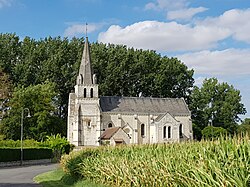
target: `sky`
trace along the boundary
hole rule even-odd
[[[243,102],[248,112],[242,119],[250,116],[250,4],[250,0],[157,0],[128,0],[124,1],[120,0],[0,0],[0,33],[16,33],[21,39],[27,36],[34,38],[38,40],[50,36],[55,37],[59,36],[68,38],[85,36],[86,28],[86,23],[88,23],[87,31],[90,42],[96,42],[121,44],[140,49],[146,49],[154,50],[163,56],[176,57],[186,64],[190,69],[194,69],[195,73],[194,77],[196,85],[200,86],[205,78],[217,77],[220,82],[226,82],[233,86],[241,92]]]

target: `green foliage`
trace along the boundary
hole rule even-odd
[[[21,152],[19,147],[19,149],[15,148],[0,148],[0,162],[5,162],[16,161],[20,160],[21,156]]]
[[[51,159],[52,157],[52,149],[48,148],[24,148],[23,151],[23,159],[26,160],[32,160],[47,159]],[[19,149],[15,148],[0,148],[0,162],[18,161],[20,160],[21,152],[19,147]]]
[[[19,58],[18,58],[21,52],[21,42],[19,41],[19,37],[14,34],[1,34],[0,32],[0,49],[1,53],[0,58],[0,66],[2,70],[11,76],[12,79],[14,75],[13,68],[14,67],[20,62]]]
[[[45,140],[44,145],[48,146],[48,147],[52,148],[54,156],[55,159],[56,157],[56,160],[60,160],[62,154],[69,154],[69,152],[73,150],[73,147],[71,146],[69,142],[65,137],[61,137],[61,135],[59,134],[56,135],[46,136],[46,142]]]
[[[136,50],[132,48],[128,48],[124,45],[102,44],[95,43],[91,45],[91,54],[94,71],[97,75],[101,95],[113,95],[134,96],[138,96],[141,91],[143,96],[164,97],[183,97],[187,100],[194,82],[193,77],[193,70],[188,70],[186,65],[185,65],[175,58],[162,57],[154,51],[144,50]]]
[[[215,77],[210,79],[205,79],[201,88],[195,86],[192,92],[191,97],[191,102],[189,106],[192,113],[192,117],[193,121],[201,130],[207,126],[211,119],[213,126],[218,127],[222,127],[231,133],[234,133],[237,127],[237,123],[240,119],[239,114],[245,114],[246,110],[241,102],[241,98],[240,91],[235,89],[232,85],[228,85],[227,83],[219,83]]]
[[[51,159],[53,157],[53,153],[51,148],[47,148],[43,147],[44,148],[24,148],[23,150],[23,154],[24,160],[32,160],[47,159]]]
[[[241,125],[238,126],[237,131],[238,133],[242,134],[246,134],[250,135],[250,118],[246,118],[246,120],[245,118]]]
[[[222,136],[222,137],[226,135],[227,134],[227,130],[221,127],[218,127],[209,126],[205,127],[202,131],[202,137],[206,139],[211,139],[209,140],[216,138],[218,138]]]
[[[202,138],[202,131],[199,125],[196,125],[194,122],[192,125],[193,135],[194,137],[193,138],[197,140],[201,140]]]
[[[31,85],[27,87],[16,87],[13,93],[13,97],[10,101],[10,105],[11,109],[8,115],[3,119],[1,128],[1,132],[5,135],[7,139],[13,139],[15,140],[20,139],[20,130],[21,112],[22,108],[28,108],[32,116],[31,118],[24,118],[24,134],[24,139],[30,139],[41,140],[50,134],[60,133],[64,133],[66,131],[66,127],[61,124],[63,124],[62,119],[55,115],[58,106],[56,98],[57,94],[55,91],[55,85],[47,81],[43,84],[34,85],[36,86]],[[24,113],[24,117],[28,114]]]
[[[18,148],[22,147],[21,146],[21,144],[20,140],[15,141],[13,140],[1,140],[0,143],[0,147]],[[44,142],[39,142],[35,140],[31,139],[25,139],[27,140],[23,140],[23,147],[29,148],[33,147],[31,148],[44,147],[46,146],[42,143]]]
[[[208,187],[212,186],[216,187],[227,186],[248,186],[250,181],[250,175],[249,171],[250,163],[250,150],[249,137],[235,137],[233,138],[222,138],[216,141],[205,141],[188,143],[168,144],[142,145],[122,147],[111,147],[89,148],[78,152],[74,152],[64,156],[61,162],[64,171],[68,174],[73,176],[112,186],[169,186],[173,187],[182,186],[203,186]]]
[[[43,147],[44,148],[48,148],[52,149],[53,153],[53,158],[58,161],[59,160],[60,160],[62,154],[69,154],[69,152],[73,150],[74,146],[69,143],[65,137],[61,137],[60,133],[56,135],[46,136],[46,140],[41,142],[31,139],[27,139],[23,141],[23,147],[26,148],[39,148]],[[4,140],[0,141],[0,148],[20,148],[21,146],[20,140],[15,141],[13,140]]]
[[[16,161],[20,160],[21,153],[20,151],[20,147],[19,149],[15,148],[0,148],[0,162],[5,162]]]
[[[11,81],[7,73],[3,72],[3,71],[0,66],[0,120],[2,120],[5,115],[6,115],[9,108],[9,105],[8,105],[10,97],[11,97],[12,86]],[[0,123],[0,130],[1,128],[1,121]],[[1,138],[4,138],[4,136],[2,135],[3,137]],[[0,133],[1,135],[1,130]]]

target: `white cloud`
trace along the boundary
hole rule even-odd
[[[195,24],[202,25],[208,27],[218,27],[225,28],[230,30],[234,39],[250,43],[250,33],[249,35],[250,27],[250,9],[241,10],[237,9],[233,9],[223,13],[221,16],[212,18],[208,18],[204,20],[198,22]]]
[[[77,36],[79,34],[85,34],[86,32],[86,24],[73,24],[71,25],[67,28],[66,29],[64,32],[64,36],[66,37],[70,37]],[[87,25],[87,32],[89,33],[99,30],[103,25],[102,23],[92,23]]]
[[[188,20],[192,19],[192,17],[199,13],[203,12],[207,10],[207,8],[201,7],[196,8],[192,7],[189,7],[189,3],[190,4],[187,0],[156,0],[156,2],[151,2],[145,5],[145,10],[150,10],[161,11],[166,12],[168,21],[169,20]]]
[[[207,50],[193,53],[189,53],[181,55],[177,57],[186,64],[189,68],[193,68],[197,74],[218,75],[233,75],[231,76],[240,75],[250,75],[250,49],[225,49],[227,50],[217,51],[209,51]]]
[[[151,49],[161,51],[195,51],[216,48],[220,42],[230,37],[234,39],[248,43],[250,43],[250,9],[240,10],[233,9],[225,12],[220,16],[197,21],[192,24],[181,24],[173,21],[171,22],[147,21],[138,22],[125,27],[121,27],[118,25],[111,25],[108,30],[99,34],[98,41],[105,43],[124,44],[132,47],[146,49]]]
[[[156,2],[155,3],[151,2],[145,5],[145,9],[148,10],[174,10],[186,8],[189,4],[187,1],[188,0],[156,0]]]
[[[199,7],[197,8],[191,8],[175,10],[167,12],[167,19],[172,20],[187,20],[185,21],[192,19],[193,16],[199,13],[203,12],[207,10],[208,9],[203,7]]]
[[[105,43],[124,44],[130,47],[140,48],[145,49],[150,49],[162,51],[175,51],[196,50],[205,49],[215,47],[218,41],[223,39],[229,36],[230,32],[226,29],[213,27],[213,28],[202,26],[198,26],[184,25],[173,22],[144,21],[143,22],[139,22],[123,28],[117,25],[110,26],[108,30],[99,34],[98,41]]]
[[[0,0],[0,8],[6,7],[10,7],[12,4],[12,0]]]

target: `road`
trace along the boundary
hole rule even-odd
[[[54,169],[58,167],[58,164],[46,164],[42,165],[26,166],[20,167],[22,166],[14,167],[10,167],[0,168],[0,187],[41,187],[41,185],[34,183],[33,178],[37,175]]]

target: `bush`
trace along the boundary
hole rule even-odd
[[[69,152],[73,149],[73,145],[72,147],[69,142],[65,137],[61,137],[61,135],[60,134],[54,135],[53,135],[45,137],[47,138],[43,145],[47,145],[45,146],[52,148],[54,156],[55,159],[59,161],[61,157],[62,154],[69,154]]]
[[[47,159],[51,159],[52,157],[52,149],[48,148],[24,148],[23,151],[23,160],[32,160]],[[0,148],[0,162],[18,161],[19,161],[21,156],[21,152],[20,148]]]
[[[20,154],[20,149],[14,148],[0,148],[0,162],[3,162],[16,161],[20,160],[21,152]]]
[[[0,140],[0,147],[4,147],[19,148],[21,147],[21,141],[19,140],[16,141],[12,140]],[[23,140],[23,147],[33,147],[31,148],[38,147],[45,147],[42,142],[38,142],[32,139],[25,139],[27,140]]]
[[[221,127],[208,126],[206,127],[202,130],[202,137],[206,139],[220,138],[218,137],[222,136],[225,136],[227,134],[227,130]]]
[[[58,134],[55,136],[56,135],[47,136],[47,139],[43,142],[39,142],[32,139],[23,140],[23,147],[26,148],[41,148],[39,147],[52,148],[54,157],[57,161],[60,160],[62,154],[69,154],[69,152],[73,150],[74,146],[75,145],[70,144],[65,137],[60,137],[62,136]],[[0,148],[7,148],[5,147],[12,148],[19,148],[21,147],[21,143],[20,140],[15,141],[13,140],[0,140]]]
[[[23,152],[24,160],[32,160],[47,159],[51,159],[53,155],[52,150],[51,148],[27,148],[23,149]]]

